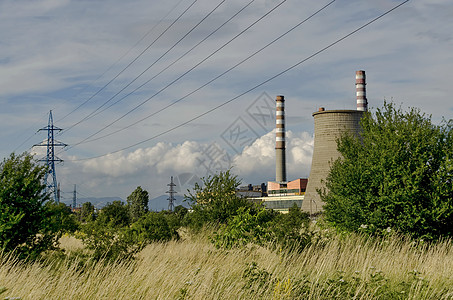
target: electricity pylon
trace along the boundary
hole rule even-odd
[[[33,146],[47,146],[47,153],[46,158],[40,159],[41,162],[45,162],[47,169],[44,180],[46,185],[46,193],[53,194],[55,202],[59,203],[59,199],[57,193],[57,181],[55,169],[55,162],[60,163],[64,161],[56,156],[55,155],[55,147],[65,147],[68,145],[54,140],[54,132],[63,130],[54,126],[53,123],[52,111],[50,111],[48,125],[45,127],[38,130],[41,131],[47,131],[47,140],[39,144]]]
[[[76,188],[76,184],[74,184],[73,199],[72,208],[73,212],[76,208],[76,203],[77,195]]]
[[[175,202],[174,194],[178,192],[174,191],[174,187],[176,186],[173,181],[173,176],[171,176],[171,183],[166,185],[171,187],[170,188],[169,191],[165,192],[170,194],[170,197],[168,198],[169,202],[168,209],[169,211],[173,211],[174,209],[174,200]]]

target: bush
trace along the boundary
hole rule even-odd
[[[129,226],[125,226],[121,227],[117,226],[101,212],[98,218],[94,221],[83,225],[81,231],[78,235],[89,250],[93,250],[93,258],[98,260],[101,259],[111,260],[124,259],[130,259],[147,245],[153,242],[160,241],[168,241],[172,239],[178,239],[179,237],[177,230],[179,226],[172,215],[167,215],[166,212],[148,212]]]
[[[445,122],[438,126],[432,124],[431,119],[413,108],[408,112],[403,112],[392,104],[385,103],[383,109],[378,109],[374,116],[369,113],[365,114],[361,121],[362,130],[359,137],[344,135],[338,140],[338,150],[343,156],[332,164],[330,173],[326,180],[327,189],[320,195],[326,204],[324,208],[327,221],[340,230],[351,231],[365,230],[371,233],[380,234],[389,230],[394,230],[411,235],[416,238],[431,239],[443,236],[453,236],[453,121]]]
[[[18,155],[12,154],[8,159],[4,159],[0,166],[0,249],[7,252],[16,251],[20,257],[36,258],[44,251],[52,249],[56,246],[58,239],[61,234],[61,228],[57,224],[52,222],[53,214],[51,207],[43,204],[49,199],[45,191],[45,185],[43,181],[47,169],[36,164],[31,156],[27,154]]]
[[[108,227],[113,228],[119,228],[131,225],[130,224],[130,218],[128,206],[121,201],[113,201],[113,203],[109,203],[101,209],[97,218],[99,223],[101,223]]]
[[[290,251],[299,251],[303,249],[312,242],[314,234],[308,230],[309,218],[307,213],[301,211],[296,204],[290,209],[288,214],[283,214],[260,207],[255,210],[248,208],[242,207],[238,209],[235,215],[230,218],[226,224],[222,224],[218,231],[214,233],[212,241],[218,248],[222,247],[228,249],[235,247],[242,247],[250,243],[263,246],[269,246],[275,249],[276,247]]]
[[[183,224],[195,231],[199,231],[204,226],[209,224],[215,226],[226,223],[229,218],[235,216],[239,208],[243,207],[255,210],[255,205],[246,199],[236,195],[236,190],[240,184],[240,180],[228,170],[206,178],[202,178],[203,186],[196,184],[192,192],[185,196],[187,200],[191,202],[192,208],[192,212],[187,214]]]
[[[301,211],[301,210],[295,203],[289,210],[288,214],[278,214],[270,224],[268,227],[271,233],[271,238],[275,245],[292,250],[300,250],[311,243],[312,234],[308,231],[309,223],[309,214]]]
[[[267,228],[267,222],[263,222],[267,213],[267,211],[263,208],[256,214],[251,214],[249,209],[244,208],[246,207],[240,207],[237,212],[236,215],[232,216],[228,223],[221,226],[218,232],[214,233],[213,243],[218,247],[226,248],[239,247],[252,243],[260,245],[263,245],[270,240],[269,231]]]

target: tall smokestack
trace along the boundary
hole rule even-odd
[[[366,95],[366,78],[365,71],[361,70],[357,71],[356,72],[356,85],[357,105],[357,110],[362,111],[367,111],[367,107],[368,105]]]
[[[287,182],[286,175],[286,159],[285,152],[286,148],[285,141],[285,123],[284,96],[277,96],[276,99],[276,182]]]

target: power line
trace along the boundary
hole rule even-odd
[[[112,105],[100,111],[99,110],[112,100],[132,84],[143,75],[157,63],[183,40],[192,32],[204,21],[222,5],[227,0],[223,0],[215,7],[205,16],[182,37],[165,52],[150,65],[143,71],[125,86],[106,101],[100,106],[87,116],[83,119],[72,126],[70,128],[74,127],[79,124],[95,116],[104,111],[112,106]],[[119,102],[118,100],[115,104]]]
[[[92,84],[101,78],[110,70],[116,65],[127,55],[137,46],[158,26],[185,0],[179,0],[160,20],[149,30],[127,51],[114,63],[105,71],[94,80]],[[93,98],[87,100],[78,106],[70,112],[55,122],[59,122],[67,117],[76,111]],[[38,130],[33,134],[26,139],[12,151],[15,152],[22,146],[33,138],[40,131]],[[58,131],[57,135],[61,133]],[[78,93],[79,95],[82,91]],[[29,150],[32,148],[31,146]],[[143,53],[139,54],[142,55]],[[32,126],[35,127],[37,126]]]
[[[13,154],[14,153],[22,146],[34,137],[39,131],[39,130],[37,131],[33,134],[30,136],[24,141],[13,150]]]
[[[244,10],[256,0],[252,0],[248,3],[232,16],[213,31],[183,54],[170,64],[155,75],[144,83],[139,86],[121,98],[99,112],[96,115],[102,112],[123,100],[144,86],[157,77],[176,63],[197,47],[206,40],[214,34]],[[87,141],[88,142],[94,141],[111,135],[128,128],[136,124],[136,122],[120,130],[103,136],[98,138]],[[140,123],[143,119],[139,121]]]
[[[190,123],[222,107],[231,102],[256,89],[293,69],[309,60],[332,47],[346,39],[370,25],[390,13],[397,9],[408,2],[410,0],[406,0],[390,9],[368,22],[333,42],[309,56],[301,60],[295,64],[274,75],[262,82],[258,84],[238,95],[220,104],[197,116],[169,129],[162,132],[151,137],[141,141],[134,144],[106,154],[100,155],[94,157],[74,160],[71,161],[82,161],[89,160],[106,156],[113,154],[132,148],[166,134]]]
[[[327,4],[291,28],[270,42],[236,64],[199,87],[191,92],[153,113],[127,126],[110,133],[94,139],[89,140],[82,143],[87,143],[89,142],[96,141],[120,132],[134,126],[151,117],[165,110],[183,100],[205,87],[245,62],[273,44],[297,28],[312,18],[332,4],[337,0],[333,0]],[[71,148],[81,144],[82,142],[73,145]]]
[[[106,84],[88,99],[82,104],[82,105],[89,101],[97,95],[109,85],[117,78],[128,68],[136,61],[152,46],[184,15],[198,0],[194,0],[169,26],[149,45],[136,57],[125,67]],[[95,111],[91,113],[76,123],[68,127],[69,128],[64,131],[66,132],[82,122],[92,115],[96,110]]]
[[[84,142],[94,136],[103,131],[125,117],[137,109],[168,88],[183,77],[196,68],[229,44],[249,29],[255,25],[274,11],[280,6],[288,0],[283,0],[266,13],[233,37],[229,41],[225,43],[220,47],[205,58],[192,67],[187,71],[182,74],[175,79],[164,87],[142,102],[129,111],[102,128],[81,141],[72,145],[71,149],[72,148],[79,144]]]
[[[164,15],[153,27],[149,30],[130,48],[109,67],[90,84],[92,84],[99,80],[101,78],[109,71],[115,66],[127,55],[135,48],[158,26],[180,5],[183,0],[180,0],[177,4],[172,7],[169,12]],[[93,98],[94,97],[91,97],[64,116],[56,121],[56,122],[60,122],[61,121],[79,109]],[[81,94],[86,88],[77,94],[77,95]],[[140,56],[143,54],[141,52]]]
[[[27,138],[12,151],[14,153],[22,146],[33,138],[39,131],[38,129],[36,132],[31,135]],[[34,125],[30,127],[26,130],[28,132],[32,130],[34,128],[38,127],[38,125]],[[46,118],[48,115],[48,113],[46,113],[43,117],[45,116]],[[33,147],[30,147],[26,152],[27,152]]]

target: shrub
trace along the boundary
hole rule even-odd
[[[228,219],[236,214],[239,208],[243,207],[247,208],[254,209],[255,205],[246,199],[236,195],[236,189],[240,184],[240,180],[228,170],[206,178],[202,178],[203,186],[196,183],[192,192],[189,191],[189,195],[185,195],[186,199],[191,202],[192,208],[192,212],[186,215],[184,222],[185,225],[195,231],[199,231],[204,225],[211,224],[217,225],[226,223]]]
[[[330,173],[326,180],[327,189],[320,194],[325,204],[325,212],[327,221],[340,230],[357,231],[366,227],[369,232],[381,234],[389,228],[418,238],[431,239],[443,236],[453,236],[453,121],[445,122],[438,126],[432,124],[431,119],[415,108],[405,113],[391,104],[385,103],[383,109],[378,109],[373,117],[370,113],[365,114],[361,121],[362,130],[359,137],[344,135],[338,140],[338,150],[343,156],[332,164]]]
[[[54,248],[62,231],[60,227],[52,221],[54,215],[50,206],[43,205],[48,200],[48,196],[45,192],[45,184],[43,181],[46,171],[44,167],[38,166],[30,155],[24,154],[18,156],[12,154],[8,159],[4,159],[0,166],[0,247],[3,251],[10,252],[14,250],[22,257],[34,258],[38,257],[41,252]]]

